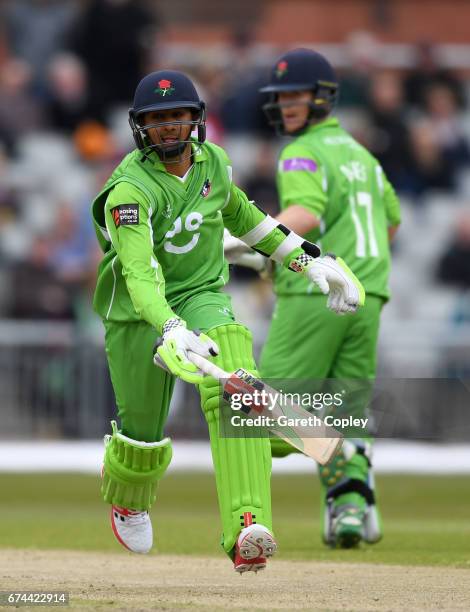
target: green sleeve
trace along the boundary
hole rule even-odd
[[[264,212],[248,199],[245,193],[235,185],[232,185],[227,204],[222,211],[224,224],[231,233],[262,254],[273,259],[287,268],[292,260],[304,251],[301,247],[305,240],[281,225],[274,219]]]
[[[392,185],[384,175],[384,197],[385,207],[387,219],[389,226],[395,226],[399,224],[401,220],[400,202]]]
[[[313,157],[311,152],[294,141],[282,150],[278,166],[277,183],[281,208],[284,209],[293,204],[300,204],[319,218],[323,216],[327,202],[326,181],[323,166]]]
[[[251,201],[249,201],[247,195],[232,182],[228,202],[222,210],[223,220],[225,226],[234,236],[239,237],[247,233],[264,220],[266,214],[262,211]]]
[[[153,232],[149,215],[151,211],[149,203],[141,191],[129,183],[120,182],[112,190],[108,196],[105,206],[105,216],[106,226],[112,242],[122,266],[122,272],[135,310],[141,317],[160,332],[165,321],[175,315],[169,306],[165,298],[165,283],[160,264],[156,260],[153,249]],[[129,204],[137,205],[138,209],[137,219],[133,219],[131,223],[120,224],[117,206]]]

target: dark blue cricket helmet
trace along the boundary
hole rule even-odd
[[[321,119],[327,116],[334,106],[337,99],[339,86],[337,77],[334,70],[326,58],[318,52],[303,48],[297,48],[286,53],[277,60],[272,70],[269,83],[259,91],[270,94],[270,101],[262,107],[270,124],[283,133],[282,118],[278,101],[278,93],[293,91],[313,91],[313,98],[309,105],[310,111],[308,119],[315,118]]]
[[[162,159],[174,156],[186,148],[188,140],[180,141],[176,148],[163,150],[160,146],[151,143],[147,134],[148,127],[156,127],[157,124],[142,125],[142,116],[147,112],[180,108],[187,108],[192,111],[193,119],[189,124],[197,127],[198,143],[204,143],[206,136],[206,117],[205,104],[200,98],[192,81],[183,73],[170,70],[161,70],[149,74],[142,79],[136,89],[134,97],[133,107],[129,109],[129,121],[137,148],[147,153],[151,150],[156,150]],[[182,122],[170,122],[178,124]]]

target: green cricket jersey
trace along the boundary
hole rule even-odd
[[[323,254],[330,251],[343,258],[362,283],[366,293],[389,298],[388,280],[390,265],[390,254],[387,228],[400,223],[400,209],[398,200],[378,161],[340,126],[336,118],[330,118],[309,128],[283,149],[279,161],[277,181],[281,210],[293,204],[300,204],[321,220],[320,226],[304,236],[321,247]],[[287,270],[276,268],[275,293],[282,295],[311,293],[313,286],[304,276],[290,274]]]
[[[135,150],[124,158],[93,202],[92,211],[96,233],[105,256],[99,267],[97,284],[94,299],[94,309],[106,320],[119,322],[144,320],[160,331],[164,322],[174,315],[173,308],[179,308],[194,296],[203,292],[219,291],[228,279],[228,267],[223,254],[223,230],[225,225],[234,236],[248,238],[251,244],[268,255],[272,255],[286,238],[275,222],[251,202],[241,190],[232,183],[230,162],[222,148],[210,143],[204,143],[194,156],[194,162],[184,180],[169,173],[155,154],[143,159],[141,151]],[[285,265],[302,250],[297,246],[285,253]]]

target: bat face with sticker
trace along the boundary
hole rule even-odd
[[[188,355],[191,362],[203,372],[219,381],[223,388],[223,398],[229,402],[234,395],[247,395],[252,397],[254,401],[245,401],[240,409],[246,416],[258,416],[265,417],[269,428],[274,434],[299,450],[322,465],[328,464],[340,450],[343,442],[343,437],[338,431],[322,422],[317,416],[316,420],[315,430],[310,424],[313,416],[303,408],[293,403],[288,403],[272,400],[279,397],[279,392],[274,389],[261,380],[255,377],[245,369],[241,368],[232,373],[226,372],[200,355],[190,351]],[[288,422],[288,426],[283,425]]]

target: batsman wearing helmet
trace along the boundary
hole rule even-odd
[[[334,251],[346,259],[366,290],[366,304],[354,317],[335,318],[324,307],[322,296],[308,278],[292,275],[278,266],[275,271],[275,289],[277,301],[267,340],[261,356],[260,370],[263,377],[275,378],[373,380],[376,372],[376,352],[380,313],[389,296],[388,281],[390,262],[389,241],[395,233],[400,221],[400,208],[395,192],[375,158],[345,131],[331,114],[338,94],[338,80],[329,62],[321,54],[305,49],[295,49],[282,56],[274,66],[269,84],[261,90],[271,97],[263,109],[277,133],[294,138],[282,150],[278,164],[277,182],[281,211],[276,220],[307,239],[320,245],[323,251]],[[322,535],[326,544],[347,548],[355,546],[362,540],[371,543],[378,541],[382,534],[378,510],[375,501],[369,437],[351,439],[331,465],[319,468],[322,491]],[[271,440],[273,456],[283,456],[293,450],[280,440]]]
[[[242,367],[256,373],[250,332],[234,316],[229,295],[222,291],[229,273],[223,252],[224,227],[262,254],[291,269],[290,275],[305,275],[330,293],[329,307],[338,312],[352,312],[363,303],[363,287],[340,258],[320,257],[320,249],[262,212],[233,182],[230,162],[222,148],[205,141],[205,106],[189,78],[180,72],[165,70],[149,74],[138,84],[128,118],[137,147],[122,160],[93,202],[92,212],[97,236],[103,252],[93,304],[104,321],[106,353],[116,400],[119,425],[113,420],[111,435],[106,436],[102,484],[103,499],[111,505],[111,526],[118,541],[133,552],[147,553],[154,542],[149,511],[156,498],[156,487],[171,461],[171,440],[163,435],[176,376],[198,386],[209,431],[223,532],[222,544],[238,572],[262,569],[277,547],[272,532],[270,489],[271,454],[268,440],[250,437],[226,438],[219,436],[219,387],[214,379],[204,376],[191,361],[191,352],[213,359],[216,364],[229,371]]]

